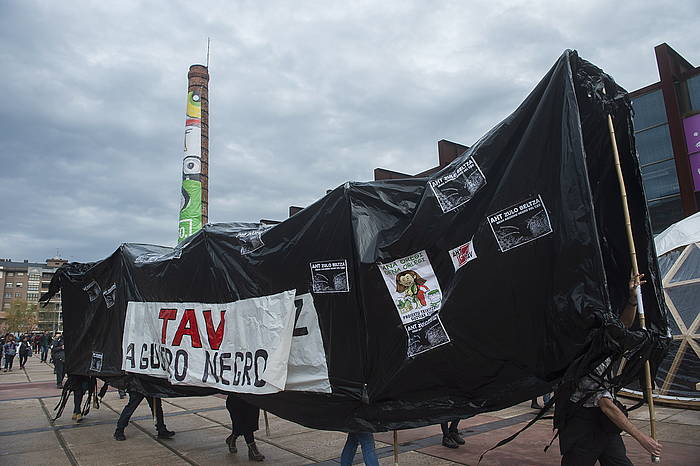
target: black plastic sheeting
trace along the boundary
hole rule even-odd
[[[224,303],[296,289],[298,295],[312,291],[310,262],[346,259],[349,293],[314,293],[333,394],[285,391],[270,395],[242,395],[246,400],[277,415],[313,428],[351,431],[378,431],[421,426],[505,408],[546,392],[563,378],[570,382],[595,366],[604,352],[619,357],[632,347],[657,361],[663,355],[667,325],[650,225],[634,145],[631,112],[626,92],[599,69],[567,50],[517,110],[441,171],[428,178],[344,184],[299,213],[262,233],[263,246],[250,253],[251,244],[235,235],[257,226],[249,224],[210,224],[177,249],[139,244],[123,244],[108,258],[92,264],[66,263],[54,277],[49,293],[62,292],[67,373],[96,375],[118,386],[128,385],[147,394],[165,397],[215,393],[215,389],[175,386],[156,378],[126,374],[121,371],[124,318],[128,301]],[[425,250],[443,292],[439,316],[451,342],[407,358],[408,337],[378,266]],[[608,110],[613,114],[626,184],[640,269],[648,276],[643,292],[649,331],[626,331],[613,322],[627,299],[631,266],[606,117]],[[456,271],[448,251],[471,240],[477,257]],[[93,350],[104,354],[100,373],[89,371]],[[627,378],[637,376],[640,365],[628,364]],[[429,346],[434,335],[421,336]],[[467,168],[460,179],[458,167]]]

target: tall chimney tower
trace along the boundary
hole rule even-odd
[[[208,89],[209,75],[207,67],[202,65],[192,65],[189,70],[188,77],[188,90],[184,146],[183,175],[178,237],[178,242],[182,241],[198,231],[208,222]]]

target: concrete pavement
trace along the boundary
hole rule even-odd
[[[53,410],[59,399],[60,390],[56,389],[52,367],[32,357],[23,371],[0,372],[0,465],[102,465],[125,464],[151,465],[250,464],[243,440],[239,439],[239,453],[230,455],[224,441],[230,433],[230,423],[223,396],[163,399],[167,426],[178,433],[173,439],[158,440],[146,402],[139,407],[126,431],[127,441],[118,443],[112,437],[117,417],[127,400],[120,400],[116,391],[108,392],[100,409],[93,409],[79,425],[71,420],[72,399],[68,404],[62,417],[52,423]],[[500,411],[476,416],[459,423],[467,444],[453,451],[442,446],[439,425],[399,432],[399,464],[404,465],[430,465],[475,464],[482,452],[523,427],[535,415],[528,402]],[[309,464],[337,465],[345,439],[344,433],[313,430],[268,414],[271,435],[266,434],[261,414],[261,430],[256,433],[257,442],[268,464],[296,465]],[[700,464],[700,412],[657,406],[658,436],[664,446],[663,465]],[[560,461],[557,441],[546,454],[542,451],[552,438],[551,420],[542,420],[520,435],[516,440],[486,455],[481,465],[558,465]],[[392,433],[375,434],[377,451],[382,465],[393,465]],[[635,464],[650,464],[649,457],[634,440],[625,436],[628,453]],[[635,424],[648,431],[648,413],[642,407],[629,416]],[[361,464],[360,449],[355,459]]]

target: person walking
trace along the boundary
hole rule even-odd
[[[6,342],[3,346],[3,351],[5,358],[4,372],[12,371],[13,363],[17,350],[17,346],[14,335],[10,334],[7,338]]]
[[[71,385],[74,391],[74,406],[72,418],[76,423],[80,423],[84,417],[82,413],[82,401],[85,393],[90,391],[90,383],[96,383],[96,381],[91,379],[89,376],[77,375],[73,374],[68,376],[71,381]]]
[[[375,444],[373,434],[364,432],[350,432],[347,436],[346,442],[341,453],[341,466],[348,466],[352,465],[359,444],[362,448],[363,460],[366,466],[378,466],[379,464],[375,449]]]
[[[47,363],[47,358],[49,346],[51,342],[51,338],[49,332],[45,332],[45,333],[41,335],[39,342],[41,362]]]
[[[128,424],[131,417],[145,397],[152,412],[155,412],[157,436],[160,439],[168,439],[174,436],[175,432],[168,430],[164,422],[162,406],[162,402],[160,398],[147,396],[139,392],[132,390],[127,390],[129,397],[129,401],[123,409],[119,417],[115,431],[113,435],[115,440],[120,441],[126,440],[124,432]]]
[[[22,337],[19,347],[19,357],[20,369],[24,369],[26,363],[28,358],[31,353],[32,348],[29,339],[26,335]]]
[[[592,371],[581,379],[569,399],[573,404],[573,413],[559,432],[560,451],[562,455],[561,466],[595,465],[598,461],[602,466],[612,465],[629,466],[633,464],[626,455],[626,448],[620,434],[625,431],[653,456],[661,456],[662,445],[641,431],[629,421],[616,398],[615,392],[610,380],[612,357],[607,357]],[[627,302],[619,316],[620,322],[628,329],[634,322],[636,317],[637,299],[635,288],[645,283],[642,279],[645,275],[641,274],[633,277],[629,284],[630,295]]]
[[[455,419],[454,421],[441,423],[441,429],[443,434],[442,445],[449,448],[457,448],[461,445],[465,445],[465,441],[459,432],[458,426],[460,419]]]
[[[248,456],[251,461],[263,461],[266,457],[258,450],[253,433],[259,429],[259,408],[248,403],[234,394],[229,393],[226,402],[226,407],[229,413],[232,424],[232,433],[226,440],[230,453],[237,453],[236,439],[240,436],[244,436],[248,449]]]
[[[65,357],[64,338],[60,332],[56,332],[54,339],[51,346],[51,361],[53,362],[56,375],[56,382],[57,388],[63,388],[63,380],[65,373]]]

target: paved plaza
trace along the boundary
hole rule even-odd
[[[120,400],[116,391],[108,391],[99,410],[93,409],[79,425],[71,420],[72,397],[62,417],[55,422],[51,421],[53,410],[59,398],[52,367],[32,356],[25,371],[16,368],[11,372],[0,372],[0,465],[104,465],[127,464],[150,465],[189,465],[249,464],[243,440],[239,439],[239,454],[229,453],[224,440],[230,433],[230,423],[223,396],[165,399],[163,403],[168,428],[177,432],[173,439],[158,440],[146,402],[139,407],[126,431],[127,441],[119,443],[112,438],[117,417],[127,400]],[[459,423],[467,444],[455,450],[442,447],[439,426],[400,431],[398,435],[400,447],[399,464],[404,465],[425,465],[476,464],[482,452],[523,427],[535,414],[527,402],[510,408],[474,417]],[[315,430],[269,415],[269,436],[261,414],[260,429],[256,434],[259,449],[266,457],[266,464],[300,465],[305,464],[337,465],[345,439],[344,433]],[[657,407],[658,437],[664,446],[663,465],[684,465],[700,464],[700,411]],[[557,441],[546,454],[542,451],[552,438],[551,420],[541,420],[509,444],[486,455],[481,465],[557,465],[560,461]],[[383,465],[393,465],[392,433],[376,434],[377,451]],[[629,456],[635,464],[649,464],[649,457],[634,440],[625,435]],[[648,412],[643,408],[630,413],[634,423],[648,432]],[[355,459],[362,465],[360,450]]]

